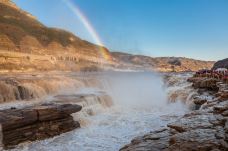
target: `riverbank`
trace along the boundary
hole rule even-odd
[[[194,77],[187,80],[193,83],[193,87],[198,91],[198,96],[194,100],[195,106],[195,110],[191,112],[186,114],[182,117],[178,119],[174,122],[169,123],[166,128],[160,129],[149,133],[143,136],[138,137],[132,140],[130,144],[127,145],[120,149],[120,151],[140,151],[138,150],[148,151],[207,151],[211,150],[216,151],[226,151],[228,148],[228,122],[227,118],[228,114],[228,85],[216,79],[203,77]],[[211,96],[205,96],[205,92]]]

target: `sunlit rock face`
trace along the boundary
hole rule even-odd
[[[102,46],[99,46],[83,40],[69,32],[60,29],[52,28],[48,28],[38,21],[35,17],[16,6],[12,1],[4,0],[0,0],[0,51],[0,71],[10,72],[11,71],[48,71],[52,70],[77,71],[82,71],[87,70],[91,71],[98,70],[122,69],[143,70],[154,70],[164,72],[170,72],[174,71],[178,72],[185,71],[195,71],[201,68],[205,68],[209,69],[213,66],[214,62],[208,61],[201,61],[192,59],[167,57],[154,58],[146,56],[134,55],[115,52],[111,53],[108,49]]]
[[[214,63],[213,61],[203,61],[186,58],[176,57],[161,57],[155,58],[147,56],[138,55],[134,55],[120,52],[112,52],[112,56],[123,66],[132,65],[130,66],[140,67],[138,68],[143,67],[144,69],[157,71],[164,72],[171,72],[176,71],[174,72],[193,71],[197,71],[201,69],[211,69]]]
[[[69,32],[64,30],[53,28],[47,27],[38,21],[35,17],[16,6],[12,1],[4,0],[0,0],[0,45],[0,71],[10,72],[11,71],[47,71],[53,70],[76,71],[93,66],[95,66],[98,68],[102,68],[101,64],[111,66],[115,64],[112,59],[112,57],[108,49],[101,46],[96,45],[81,39]],[[101,55],[103,52],[110,59],[108,59]]]

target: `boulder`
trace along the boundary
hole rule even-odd
[[[198,110],[199,110],[201,106],[207,102],[207,99],[197,96],[198,97],[194,97],[193,103],[195,104],[195,108],[193,109]]]
[[[219,90],[219,88],[217,84],[218,81],[219,83],[219,80],[214,78],[200,77],[191,77],[193,78],[189,78],[188,81],[189,82],[193,83],[193,87],[196,89],[203,89],[217,91]]]
[[[181,132],[185,132],[191,130],[200,129],[204,129],[213,128],[213,124],[211,123],[215,123],[218,122],[216,118],[212,115],[214,114],[207,113],[193,114],[189,113],[191,114],[187,114],[181,118],[174,122],[167,125],[169,127],[176,130],[176,131]]]
[[[198,88],[210,90],[218,91],[218,88],[216,84],[218,81],[217,79],[211,78],[207,78],[205,79],[204,79],[197,81],[194,83],[193,82],[193,87],[196,88]]]
[[[162,130],[155,131],[148,134],[142,137],[140,137],[136,138],[131,141],[131,144],[127,145],[120,149],[120,151],[160,151],[166,149],[169,145],[169,140],[171,136],[171,134],[169,130],[167,129],[160,129]]]
[[[43,104],[43,105],[28,107],[21,109],[8,109],[0,111],[0,120],[2,139],[0,143],[5,148],[13,147],[18,144],[22,142],[29,141],[39,140],[52,137],[72,130],[76,128],[80,127],[79,122],[73,120],[72,113],[78,112],[83,108],[79,105],[65,104]]]
[[[221,91],[216,95],[220,98],[218,99],[224,100],[228,100],[228,90],[223,90]]]
[[[207,102],[207,99],[199,96],[194,97],[194,101],[193,99],[194,104],[201,105],[202,105]]]
[[[207,151],[215,149],[222,148],[222,145],[219,139],[217,139],[215,135],[217,132],[216,130],[212,129],[194,129],[196,130],[191,130],[183,133],[179,133],[175,135],[170,138],[170,145],[168,149],[170,151],[174,151],[178,150],[185,151]]]

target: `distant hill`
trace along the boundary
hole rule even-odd
[[[113,52],[112,55],[114,59],[118,60],[119,63],[123,65],[132,65],[140,67],[141,66],[150,70],[164,71],[165,72],[174,71],[178,72],[185,71],[196,71],[202,69],[211,69],[213,65],[216,62],[210,61],[204,61],[191,59],[187,58],[179,57],[157,57],[155,58],[147,56],[139,55],[135,55],[119,52]]]
[[[103,57],[100,49],[108,55],[111,56],[107,48],[102,47],[81,39],[70,32],[59,29],[47,27],[38,21],[35,17],[19,8],[14,3],[9,0],[0,0],[0,70],[68,70],[78,70],[81,68],[87,68],[92,65],[109,64]]]
[[[89,42],[82,40],[71,33],[60,29],[52,28],[47,27],[38,21],[37,21],[35,17],[17,7],[14,3],[9,0],[0,0],[0,40],[1,38],[0,45],[3,49],[4,47],[8,49],[23,52],[32,52],[36,54],[53,54],[64,51],[65,52],[78,52],[87,54],[91,55],[100,56],[99,51],[99,46],[93,44]],[[45,49],[45,52],[42,52],[42,49]],[[109,51],[106,49],[107,53]]]
[[[197,70],[201,68],[211,68],[214,62],[207,62],[184,58],[153,58],[145,56],[133,55],[116,52],[110,53],[108,49],[91,43],[81,39],[73,34],[65,30],[47,27],[41,23],[31,14],[22,10],[9,0],[0,0],[0,71],[36,71],[63,70],[67,71],[90,70],[88,71],[94,70],[119,68],[124,69],[146,69],[150,70],[154,69],[160,71],[182,71]],[[111,58],[107,61],[102,55],[104,53]]]

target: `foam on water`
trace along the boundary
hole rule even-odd
[[[87,104],[81,112],[73,115],[76,120],[79,118],[83,127],[50,139],[29,143],[25,143],[18,146],[14,151],[73,151],[77,150],[84,151],[114,151],[119,150],[122,146],[126,144],[135,137],[166,126],[166,124],[174,120],[185,113],[188,109],[182,102],[168,103],[168,97],[165,92],[167,91],[162,80],[161,76],[153,73],[108,73],[101,76],[99,74],[99,80],[103,86],[95,89],[90,88],[86,89],[78,90],[81,94],[91,93],[96,96],[98,91],[105,91],[112,98],[114,106],[106,108],[101,102],[99,97],[92,100],[93,103],[88,103],[91,99],[87,99]],[[87,114],[83,114],[88,107],[94,111],[102,107],[102,111],[92,115]],[[82,124],[85,120],[87,124]]]
[[[145,134],[147,132],[158,129],[165,126],[169,122],[173,120],[180,115],[181,115],[185,112],[183,105],[179,103],[180,104],[170,104],[169,108],[168,106],[158,110],[159,109],[144,110],[125,108],[117,106],[111,108],[100,114],[93,116],[87,117],[90,122],[90,124],[86,126],[68,133],[62,135],[54,138],[27,144],[21,145],[15,150],[28,151],[72,151],[76,150],[85,151],[89,150],[94,151],[104,151],[108,150],[113,151],[117,150],[127,143],[133,138],[137,136]]]

